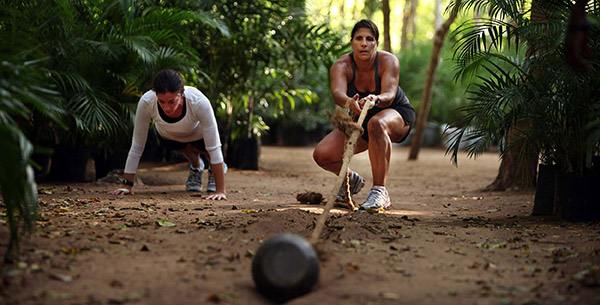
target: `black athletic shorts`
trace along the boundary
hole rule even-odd
[[[163,138],[159,133],[157,133],[160,139],[160,145],[177,151],[184,149],[188,144],[191,144],[199,150],[202,151],[207,151],[205,145],[204,139],[202,139],[195,141],[191,142],[187,142],[185,143],[167,139]]]
[[[414,109],[405,95],[397,102],[393,102],[393,104],[389,107],[384,108],[374,107],[369,110],[363,122],[362,126],[364,130],[364,134],[363,132],[362,137],[367,143],[369,141],[367,127],[368,122],[373,116],[386,109],[394,109],[401,115],[404,120],[405,124],[409,126],[409,130],[406,136],[396,143],[402,143],[408,136],[414,125],[416,117]],[[357,116],[356,120],[359,118]]]

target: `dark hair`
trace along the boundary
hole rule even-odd
[[[184,82],[182,76],[177,72],[168,68],[157,73],[154,79],[153,84],[153,89],[156,93],[179,92],[183,90],[184,86]]]
[[[378,41],[379,35],[379,33],[377,25],[372,21],[367,19],[363,19],[356,23],[353,28],[351,34],[351,40],[353,39],[355,34],[358,29],[363,28],[365,28],[370,29],[374,36],[376,41]]]

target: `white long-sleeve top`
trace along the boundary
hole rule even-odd
[[[161,137],[167,139],[185,143],[203,139],[207,150],[210,156],[210,164],[223,163],[223,157],[221,149],[221,145],[215,115],[208,99],[201,91],[193,87],[186,86],[184,92],[185,101],[187,109],[184,117],[180,120],[174,123],[165,122],[161,117],[158,110],[158,100],[155,91],[151,90],[146,92],[141,98],[136,111],[132,143],[125,166],[124,173],[135,174],[147,140],[149,126],[152,118],[155,122],[155,127]]]

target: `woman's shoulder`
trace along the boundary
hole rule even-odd
[[[154,90],[149,90],[143,94],[140,99],[140,102],[141,104],[150,105],[156,102],[157,98],[156,94]]]
[[[211,111],[212,106],[208,98],[197,88],[193,87],[186,86],[185,89],[184,94],[190,110],[191,114],[198,118],[202,117],[202,115]]]
[[[350,56],[351,52],[343,55],[334,62],[331,68],[334,69],[341,69],[345,72],[347,73],[352,71],[351,57]]]
[[[399,71],[400,64],[398,58],[393,54],[389,52],[385,51],[378,51],[379,57],[379,71],[380,75],[384,74],[387,71],[392,73],[393,74],[397,74]]]
[[[392,53],[385,51],[378,51],[380,62],[384,63],[388,63],[395,64],[399,63],[397,56]]]
[[[205,96],[203,92],[196,88],[195,87],[185,86],[185,89],[184,94],[187,99],[194,103],[199,103],[208,102],[208,98]]]
[[[337,63],[345,65],[350,65],[351,63],[351,53],[346,53],[338,58],[338,60],[334,63],[338,64]]]

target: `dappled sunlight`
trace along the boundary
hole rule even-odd
[[[429,212],[418,211],[400,210],[387,210],[381,214],[387,214],[403,216],[422,216],[433,215],[433,213]],[[298,209],[309,212],[317,214],[322,214],[324,210],[324,207],[289,207],[285,208],[280,208],[275,210],[282,211]],[[330,211],[331,214],[348,214],[352,212],[346,209],[332,208]],[[357,213],[365,213],[360,211]]]

